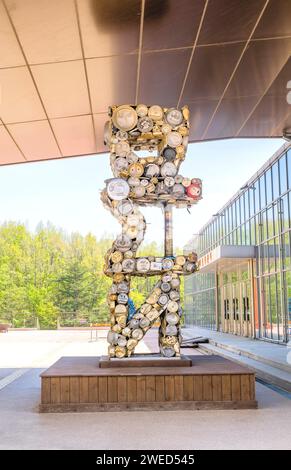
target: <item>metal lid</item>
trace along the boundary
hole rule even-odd
[[[192,184],[190,184],[187,188],[187,196],[193,199],[199,199],[201,195],[201,185],[196,183]]]
[[[159,175],[160,171],[160,169],[158,165],[157,164],[151,163],[152,164],[148,164],[145,168],[145,174],[146,176],[151,178],[152,177]]]
[[[148,107],[147,106],[143,104],[140,104],[136,106],[136,110],[137,114],[139,117],[143,117],[147,115],[148,111]]]
[[[134,270],[135,266],[135,260],[133,259],[124,259],[122,263],[122,271],[127,272],[132,272]]]
[[[166,147],[163,152],[163,157],[168,161],[173,161],[176,157],[176,152],[174,148],[170,147]]]
[[[124,105],[117,107],[113,113],[112,117],[112,121],[115,127],[124,131],[128,131],[132,129],[136,126],[138,118],[136,111],[130,106],[128,105]]]
[[[175,181],[173,177],[167,176],[169,177],[165,177],[164,182],[165,186],[168,187],[173,187],[175,183]]]
[[[142,176],[143,172],[144,172],[144,168],[142,164],[140,163],[132,163],[129,167],[129,169],[128,170],[131,177],[138,177]]]
[[[154,105],[150,107],[148,111],[148,115],[152,120],[157,121],[161,121],[163,118],[164,113],[162,108],[158,105]]]
[[[110,199],[115,200],[120,200],[125,199],[128,195],[130,191],[129,185],[128,184],[124,179],[118,178],[113,178],[113,179],[107,181],[107,192]]]
[[[166,282],[162,282],[161,286],[161,290],[166,293],[167,293],[171,290],[171,286],[170,283]]]
[[[144,334],[142,330],[139,328],[137,328],[133,330],[132,334],[132,338],[138,340],[138,341],[142,338]]]
[[[119,158],[116,158],[113,164],[115,170],[118,172],[123,171],[121,170],[127,169],[129,164],[126,158],[121,157],[117,157]]]
[[[161,175],[164,177],[169,176],[173,177],[176,175],[177,171],[177,169],[173,162],[167,162],[163,164],[161,168]]]
[[[168,270],[172,269],[174,264],[173,260],[169,258],[164,258],[166,259],[163,259],[162,263],[163,265],[163,269]]]
[[[117,208],[118,212],[122,215],[125,216],[130,214],[133,210],[133,205],[131,201],[129,200],[122,200],[118,203]]]
[[[183,120],[183,115],[181,111],[174,108],[170,108],[166,113],[166,114],[165,118],[167,123],[173,127],[176,127],[182,124]]]
[[[145,116],[138,119],[137,126],[138,130],[143,133],[147,133],[151,131],[153,128],[153,121],[150,117],[146,116]]]
[[[168,311],[172,313],[174,313],[178,311],[179,306],[177,302],[172,300],[170,301],[169,302],[167,306]]]
[[[114,243],[117,249],[121,251],[122,252],[128,251],[131,247],[132,243],[131,239],[126,235],[124,234],[120,234],[116,239]]]
[[[117,298],[118,303],[121,304],[126,304],[128,301],[128,295],[124,293],[120,293]]]
[[[147,272],[150,268],[150,263],[148,259],[146,258],[141,258],[137,260],[136,265],[137,271],[142,272]]]
[[[180,145],[181,145],[183,139],[180,133],[175,131],[171,131],[173,132],[168,133],[166,137],[167,144],[171,147],[177,147]]]

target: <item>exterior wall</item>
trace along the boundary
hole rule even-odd
[[[253,264],[248,288],[242,278],[239,284],[241,316],[247,317],[242,305],[246,303],[244,291],[249,288],[251,293],[250,304],[250,312],[253,329],[251,334],[249,327],[247,335],[285,343],[288,339],[288,330],[291,324],[291,259],[290,255],[291,225],[291,146],[284,146],[248,182],[200,231],[195,238],[186,246],[196,247],[200,258],[219,245],[256,245],[256,257]],[[185,280],[185,325],[202,326],[213,329],[225,329],[225,316],[223,298],[226,294],[235,297],[235,285],[241,275],[239,268],[234,265],[226,270],[218,266],[218,290],[216,294],[215,274],[198,273]],[[222,287],[226,284],[230,287],[231,295]],[[241,331],[236,334],[243,334],[242,319],[241,320]],[[214,321],[218,310],[218,322]]]

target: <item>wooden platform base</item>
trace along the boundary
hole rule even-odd
[[[99,367],[100,358],[92,357],[63,357],[51,367],[41,374],[41,397],[40,412],[64,412],[161,410],[226,409],[236,409],[257,408],[257,403],[255,397],[255,374],[248,369],[218,356],[188,356],[192,362],[192,367],[111,367],[107,368]]]

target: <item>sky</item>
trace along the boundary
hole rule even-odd
[[[0,223],[7,221],[16,221],[25,223],[29,230],[34,231],[39,222],[49,222],[69,233],[77,231],[84,235],[90,232],[98,238],[111,235],[115,238],[120,231],[120,225],[103,206],[100,200],[100,191],[105,187],[104,180],[112,177],[108,153],[90,156],[70,158],[0,167]],[[180,168],[180,174],[191,178],[196,177],[201,178],[203,183],[203,199],[191,209],[191,215],[184,209],[174,209],[174,246],[181,248],[195,234],[272,155],[283,143],[283,139],[231,139],[208,142],[189,144],[186,158]],[[163,216],[159,208],[142,208],[148,224],[144,242],[156,241],[161,245],[163,241]]]

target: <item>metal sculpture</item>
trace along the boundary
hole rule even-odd
[[[108,352],[110,357],[130,357],[138,343],[155,323],[159,320],[159,344],[161,355],[168,357],[180,356],[181,331],[180,322],[182,311],[180,300],[180,276],[194,273],[197,268],[197,257],[195,253],[191,253],[186,256],[174,256],[173,251],[172,222],[172,207],[187,208],[196,203],[202,196],[201,180],[185,178],[178,173],[181,164],[185,157],[187,147],[189,130],[189,111],[186,106],[180,109],[166,108],[156,105],[149,107],[143,104],[133,106],[129,105],[113,106],[109,108],[109,120],[105,126],[105,142],[110,148],[110,162],[114,178],[106,181],[106,187],[100,195],[105,206],[121,224],[122,232],[116,239],[106,256],[104,272],[114,280],[107,298],[111,316],[111,326],[108,336],[109,347]],[[164,210],[165,232],[164,257],[137,257],[137,251],[143,240],[146,228],[146,222],[139,208],[152,205],[157,206]],[[132,276],[152,276],[159,275],[159,279],[146,301],[136,310],[130,298],[130,284]],[[137,156],[136,151],[157,151],[157,156]]]

